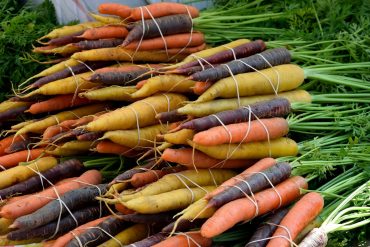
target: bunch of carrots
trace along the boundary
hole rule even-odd
[[[369,85],[366,80],[351,77],[356,71],[368,67],[370,63],[333,64],[314,66],[299,66],[299,54],[282,47],[269,48],[269,41],[240,39],[215,47],[207,47],[204,35],[196,30],[199,11],[193,7],[175,3],[158,3],[136,8],[106,2],[99,7],[100,14],[91,14],[96,21],[56,29],[38,40],[43,46],[35,48],[34,52],[62,55],[54,65],[35,75],[20,85],[14,97],[0,103],[0,121],[4,127],[4,137],[0,142],[0,197],[2,201],[0,212],[0,245],[11,245],[37,243],[41,246],[211,246],[212,240],[242,222],[260,222],[262,226],[253,234],[247,246],[289,246],[302,240],[302,234],[319,215],[324,206],[323,194],[312,192],[306,193],[311,172],[296,165],[296,156],[307,157],[312,151],[307,143],[293,141],[294,134],[303,133],[311,138],[321,135],[323,140],[316,148],[321,148],[347,140],[351,130],[347,129],[353,116],[363,116],[369,110],[369,106],[349,107],[337,106],[337,102],[369,103]],[[116,155],[138,165],[119,174],[111,181],[102,177],[103,171],[91,170],[80,155],[110,157]],[[329,84],[333,83],[353,89],[357,94],[353,97],[343,94],[322,94],[303,90],[305,79]],[[363,126],[361,122],[352,129],[359,132]],[[333,138],[325,139],[329,130],[333,130]],[[351,158],[340,162],[354,164],[355,160]],[[268,215],[267,224],[262,224]]]

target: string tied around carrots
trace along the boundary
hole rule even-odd
[[[276,96],[280,85],[280,75],[279,73],[271,64],[261,53],[256,54],[261,57],[270,67],[277,75],[277,84],[276,89],[273,90],[276,92]]]
[[[173,233],[176,235],[181,235],[186,237],[188,244],[188,246],[191,246],[190,240],[191,241],[198,247],[202,247],[199,243],[195,241],[195,239],[190,236],[186,233],[182,232],[177,232],[179,233]]]
[[[98,229],[105,233],[107,235],[112,239],[113,239],[118,243],[120,247],[123,247],[122,243],[114,236],[104,229],[98,226],[92,226],[94,227],[89,227],[86,229]]]

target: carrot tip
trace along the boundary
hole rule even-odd
[[[10,228],[19,228],[19,224],[16,222],[15,222],[8,227]]]

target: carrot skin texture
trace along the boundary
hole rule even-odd
[[[151,77],[151,69],[141,68],[137,69],[133,71],[123,72],[113,72],[97,73],[91,76],[90,81],[91,81],[95,83],[103,83],[109,85],[134,85],[139,81],[144,80]]]
[[[131,185],[136,188],[138,188],[148,184],[156,181],[165,175],[171,173],[179,172],[179,171],[183,170],[182,167],[173,167],[175,168],[170,168],[159,170],[153,170],[145,171],[141,173],[134,174],[130,180]]]
[[[41,238],[48,238],[54,235],[57,225],[57,220],[37,228],[29,229],[21,229],[10,232],[7,236],[8,239],[13,240],[19,240],[36,238],[40,237]],[[92,206],[72,212],[79,225],[83,224],[101,216],[106,214],[106,210],[101,211],[99,206]],[[74,218],[69,214],[60,220],[59,225],[59,229],[57,233],[58,235],[63,234],[77,227]]]
[[[214,215],[210,218],[202,225],[201,230],[202,235],[210,238],[218,235],[229,229],[236,224],[242,221],[248,221],[252,219],[256,216],[262,215],[292,202],[300,196],[300,189],[307,189],[308,185],[306,180],[298,176],[290,178],[276,186],[275,187],[276,191],[272,188],[260,192],[255,194],[255,201],[257,202],[258,210],[258,214],[256,214],[256,208],[253,202],[247,198],[243,198],[232,201],[226,204],[217,210]],[[280,200],[277,191],[281,196],[282,201],[280,206]]]
[[[281,227],[277,228],[273,235],[274,238],[268,242],[267,247],[281,246],[282,247],[289,247],[291,243],[287,239],[291,238],[293,240],[297,237],[300,232],[313,220],[319,215],[324,206],[324,202],[323,198],[319,193],[315,192],[310,192],[302,197],[289,211],[279,224],[282,226],[284,226],[284,228]],[[287,238],[280,237],[278,236],[284,236]],[[286,229],[288,229],[289,233],[287,232]]]
[[[99,5],[98,9],[99,13],[104,14],[115,15],[120,17],[123,19],[125,19],[130,16],[131,12],[131,8],[128,6],[116,3],[103,3]]]
[[[271,187],[270,183],[274,185],[278,184],[285,180],[290,176],[291,172],[291,168],[290,164],[285,162],[281,162],[269,168],[258,173],[253,174],[249,176],[241,181],[235,184],[216,195],[209,201],[208,206],[218,208],[223,205],[229,202],[240,198],[245,197],[245,194],[251,195],[252,194],[263,190],[267,188]]]
[[[247,107],[234,110],[225,111],[215,114],[218,118],[211,116],[204,117],[192,120],[184,123],[180,125],[180,129],[192,129],[198,132],[217,126],[221,126],[220,119],[224,125],[241,122],[247,122],[251,120],[255,120],[256,117],[261,118],[265,118],[280,117],[288,114],[291,110],[290,102],[284,98],[278,98],[267,101],[260,102]]]
[[[103,136],[104,132],[86,132],[88,133],[84,133],[80,135],[77,135],[77,140],[82,141],[95,141],[101,137]]]
[[[148,224],[155,223],[170,223],[173,219],[174,212],[162,212],[164,213],[152,214],[128,214],[120,216],[121,219],[129,222],[138,223]]]
[[[238,59],[250,56],[257,53],[264,51],[266,48],[266,44],[261,40],[258,40],[243,44],[239,46],[220,52],[208,57],[204,58],[204,60],[202,60],[190,62],[181,66],[176,69],[179,70],[199,65],[200,64],[205,65],[209,63],[214,64],[218,64],[226,62],[231,60]],[[208,63],[205,62],[207,61]]]
[[[152,169],[154,164],[155,163],[149,162],[147,164],[141,165],[137,167],[131,168],[133,169],[128,170],[117,176],[108,184],[111,185],[112,185],[121,181],[125,181],[132,178],[133,175],[137,173],[141,173],[148,169]]]
[[[71,210],[72,210],[94,201],[95,197],[103,195],[106,191],[106,185],[104,184],[94,186],[88,186],[83,188],[70,191],[59,197],[63,201],[65,206],[61,208],[59,200],[53,200],[43,207],[32,213],[21,217],[17,218],[13,224],[14,227],[24,229],[30,229],[42,226],[58,218],[59,214],[63,214],[67,212],[66,206]],[[58,208],[61,210],[54,210]]]
[[[8,110],[4,112],[0,112],[0,121],[6,121],[7,119],[11,119],[15,118],[20,114],[21,114],[29,108],[29,106],[21,106],[11,109]]]
[[[285,48],[276,48],[274,49],[270,49],[255,55],[249,56],[248,57],[233,61],[220,66],[195,73],[191,77],[193,80],[206,82],[207,81],[214,82],[219,80],[230,76],[229,67],[233,75],[243,73],[252,72],[256,70],[260,70],[279,65],[284,64],[290,63],[291,57],[289,50]],[[249,66],[245,65],[246,62]],[[269,62],[267,64],[266,60]]]
[[[162,122],[169,122],[169,123],[181,121],[188,119],[186,115],[182,115],[177,113],[177,110],[173,110],[168,112],[163,112],[156,115],[156,119],[157,119]]]
[[[153,3],[148,5],[144,7],[140,7],[134,8],[131,11],[130,19],[138,21],[142,19],[143,16],[145,20],[146,19],[151,19],[152,17],[157,18],[159,17],[180,14],[185,14],[189,15],[190,13],[191,18],[195,18],[199,16],[199,10],[195,7],[183,4],[177,3],[163,2],[159,2],[161,3]]]
[[[25,138],[21,140],[17,141],[14,141],[10,146],[5,149],[5,152],[8,154],[20,151],[25,150],[28,148],[32,148],[33,145],[32,145],[35,140],[27,136],[25,136]]]
[[[85,31],[81,31],[73,34],[67,35],[62,37],[56,38],[50,40],[45,44],[49,45],[52,45],[61,46],[76,42],[80,40],[82,38],[78,37]]]
[[[98,153],[113,154],[121,155],[127,157],[134,157],[138,155],[138,152],[128,147],[120,145],[110,141],[107,141],[103,140],[105,141],[100,141],[96,147],[96,150]]]
[[[202,236],[199,232],[187,232],[182,235],[178,235],[170,237],[157,244],[153,245],[153,247],[162,247],[181,246],[196,247],[200,246],[205,247],[211,246],[212,242],[211,238],[206,238]]]
[[[9,168],[14,167],[18,165],[18,163],[23,162],[31,161],[39,157],[43,154],[45,150],[41,148],[36,149],[26,150],[25,150],[5,155],[0,157],[0,165],[4,167],[5,168]]]
[[[183,219],[177,224],[176,229],[178,232],[182,232],[187,231],[193,228],[197,228],[199,226],[203,223],[204,223],[205,219],[201,219],[197,218],[198,219],[190,220],[192,221]],[[176,222],[172,222],[166,226],[163,228],[162,228],[161,232],[166,233],[171,233],[174,227],[175,223]]]
[[[163,233],[159,232],[159,233],[154,234],[142,240],[131,244],[132,245],[138,247],[150,247],[160,242],[166,238],[168,234]]]
[[[161,35],[157,27],[159,27],[163,36],[181,33],[189,33],[192,29],[192,22],[191,18],[187,15],[180,14],[178,15],[165,16],[157,18],[155,22],[152,20],[145,20],[144,23],[145,29],[144,29],[142,21],[137,21],[129,32],[121,46],[126,46],[134,41],[140,40],[141,38],[145,39],[150,38],[160,37]]]
[[[79,235],[79,242],[75,239],[71,240],[66,246],[67,247],[79,247],[82,242],[82,245],[88,247],[93,246],[97,246],[102,243],[110,239],[110,237],[106,233],[101,230],[97,228],[92,228]],[[98,225],[97,227],[99,227],[112,235],[115,235],[119,233],[125,225],[128,225],[128,223],[115,217],[111,216],[99,224]],[[80,245],[79,243],[80,240]]]
[[[32,177],[27,180],[1,190],[0,191],[0,197],[5,198],[14,194],[28,194],[36,192],[51,185],[45,180],[45,178],[53,183],[65,178],[73,177],[81,174],[84,167],[81,162],[75,159],[71,159],[61,163],[50,169],[46,171],[40,173],[44,176],[42,178],[38,175]]]
[[[23,135],[16,136],[13,135],[6,137],[1,140],[0,141],[0,156],[2,156],[6,154],[5,150],[10,146],[12,145],[12,143],[20,141],[27,137],[26,136],[26,135],[21,136]]]
[[[119,45],[123,42],[123,39],[113,38],[109,39],[105,39],[93,40],[86,40],[80,41],[76,43],[74,43],[71,45],[80,49],[78,50],[89,50],[93,49],[106,48],[115,47]]]
[[[111,39],[118,38],[125,38],[128,33],[127,29],[125,27],[117,25],[118,26],[113,25],[111,26],[106,26],[95,28],[89,29],[87,30],[81,35],[78,37],[87,40]]]
[[[198,65],[186,68],[178,68],[174,70],[167,71],[166,74],[178,74],[187,75],[189,76],[197,72],[207,69],[212,68],[219,65],[219,64],[212,65],[206,64],[201,66],[199,65]]]
[[[247,245],[249,247],[264,247],[266,246],[268,242],[268,238],[270,238],[278,227],[279,224],[283,218],[289,212],[288,208],[283,208],[273,213],[270,217],[265,220],[267,221],[262,222],[255,232],[254,232]],[[265,239],[267,240],[262,240]]]

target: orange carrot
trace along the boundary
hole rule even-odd
[[[46,142],[51,138],[56,135],[61,133],[69,129],[70,128],[58,125],[54,125],[46,128],[42,135],[42,141]]]
[[[241,181],[239,180],[247,177],[251,175],[254,173],[262,171],[267,169],[275,165],[277,162],[275,159],[271,158],[265,158],[260,160],[236,176],[229,179],[224,182],[217,188],[205,196],[205,199],[209,200],[210,199],[214,196],[223,191],[227,188]]]
[[[137,88],[135,89],[139,89],[142,88],[145,84],[145,82],[146,84],[148,80],[141,80],[141,81],[137,83],[135,87]]]
[[[18,165],[18,163],[23,162],[31,161],[39,157],[43,154],[45,150],[41,148],[37,149],[23,150],[21,151],[5,155],[0,157],[0,165],[5,168],[10,168]]]
[[[131,43],[124,48],[128,49],[137,49],[138,45],[140,50],[159,50],[167,48],[168,49],[174,48],[193,47],[199,46],[205,44],[205,39],[203,34],[199,32],[192,33],[177,34],[165,36],[163,37],[165,38],[159,37],[148,39],[143,40],[141,43],[137,41]]]
[[[214,83],[210,82],[196,82],[194,88],[193,86],[193,90],[194,94],[200,95],[204,93],[207,89],[211,87]]]
[[[178,3],[162,2],[160,3],[156,3],[148,5],[144,7],[140,7],[134,8],[131,11],[130,19],[138,21],[138,20],[142,20],[142,14],[144,18],[145,19],[151,19],[153,15],[154,18],[171,15],[180,14],[190,14],[192,18],[195,18],[199,16],[199,10],[194,7]]]
[[[254,120],[250,122],[245,122],[227,125],[225,126],[219,126],[197,133],[193,138],[193,142],[203,145],[207,146],[211,146],[228,143],[245,143],[259,141],[263,141],[270,140],[285,136],[289,131],[289,125],[288,121],[283,118],[268,118],[264,119]]]
[[[80,234],[86,231],[88,228],[96,226],[109,217],[110,216],[106,216],[89,222],[80,226],[73,230],[63,235],[56,239],[56,241],[52,244],[49,246],[54,247],[62,247],[66,246],[68,242],[74,238],[75,236]]]
[[[115,15],[125,19],[130,16],[131,12],[131,8],[128,6],[120,4],[114,3],[103,3],[99,5],[98,9],[99,13],[104,14]]]
[[[253,198],[243,198],[232,201],[224,205],[215,212],[215,214],[204,223],[201,228],[201,232],[202,236],[210,238],[214,237],[224,232],[232,227],[236,224],[243,221],[248,221],[257,216],[263,215],[280,207],[289,204],[300,196],[300,189],[307,189],[308,185],[306,180],[302,177],[294,176],[275,186],[275,188],[270,188],[255,194]]]
[[[190,54],[188,55],[204,50],[206,47],[206,43],[199,45],[198,46],[182,48],[175,48],[167,49],[167,53],[170,55],[185,54]]]
[[[153,245],[153,247],[169,247],[178,246],[197,247],[201,246],[204,247],[211,246],[212,244],[212,239],[204,237],[198,232],[185,232],[187,233],[182,233],[175,236],[170,237],[162,241],[157,244]]]
[[[132,210],[127,208],[127,207],[122,204],[118,203],[116,204],[115,205],[115,209],[122,214],[131,214],[136,212]]]
[[[24,138],[24,136],[20,135],[16,136],[12,135],[0,140],[0,156],[4,155],[6,154],[5,149],[7,149],[12,143],[23,140]]]
[[[125,27],[121,26],[109,25],[110,26],[106,26],[88,29],[81,35],[76,37],[81,38],[88,40],[110,39],[113,38],[125,38],[128,33],[127,29]]]
[[[3,206],[0,211],[0,216],[6,218],[11,219],[15,219],[21,216],[29,214],[37,210],[58,197],[56,193],[60,196],[64,194],[69,191],[74,190],[86,186],[86,183],[91,184],[97,184],[101,183],[102,177],[99,171],[95,170],[89,170],[83,174],[75,180],[69,181],[49,188],[37,194],[31,195],[13,203]]]
[[[138,173],[134,174],[130,180],[131,185],[136,188],[137,188],[141,187],[145,185],[156,181],[162,177],[167,174],[172,173],[178,172],[184,170],[182,167],[168,167],[170,168],[165,168],[161,170],[150,170],[140,173]]]
[[[31,105],[31,106],[27,112],[29,112],[32,114],[36,114],[48,112],[53,111],[62,110],[66,108],[83,105],[90,103],[91,101],[85,98],[81,98],[73,94],[68,94],[66,95],[62,95],[56,96],[48,100],[36,103]]]
[[[213,158],[205,154],[200,151],[189,148],[175,149],[167,148],[163,153],[161,157],[164,160],[170,162],[174,162],[187,167],[194,170],[194,166],[197,168],[238,168],[247,167],[254,164],[255,160],[239,160],[241,159],[233,160],[221,160]]]
[[[100,141],[96,147],[96,151],[99,153],[113,154],[122,155],[128,157],[133,157],[137,155],[138,153],[137,151],[130,149],[132,148],[127,147],[114,143],[110,141]]]
[[[324,204],[323,197],[318,193],[314,192],[310,192],[302,197],[289,211],[285,217],[283,218],[278,227],[274,233],[271,240],[268,243],[266,247],[273,247],[277,246],[282,247],[287,247],[291,246],[291,243],[306,226],[317,217],[323,208]]]

